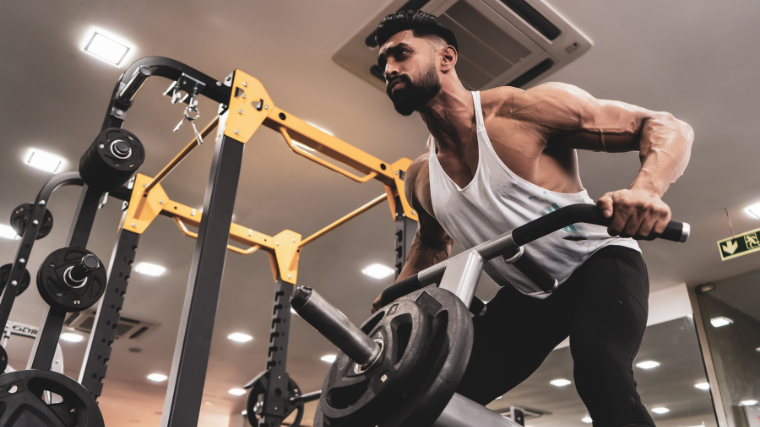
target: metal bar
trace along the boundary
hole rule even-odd
[[[149,67],[145,66],[140,66],[135,70],[130,79],[118,95],[118,100],[123,103],[131,103],[138,92],[147,81],[147,80],[151,75],[151,71]]]
[[[111,355],[111,346],[114,341],[122,307],[139,241],[140,235],[127,230],[121,229],[109,263],[108,279],[104,295],[99,303],[93,329],[90,334],[88,346],[83,362],[78,381],[96,398],[101,395],[103,385],[102,381],[106,374],[108,361]]]
[[[269,373],[269,380],[262,410],[260,424],[272,427],[278,427],[285,417],[285,407],[289,399],[288,393],[283,393],[282,390],[288,390],[289,376],[286,371],[286,365],[290,322],[291,318],[290,305],[290,298],[293,292],[293,285],[282,280],[278,275],[275,293],[272,320],[270,332],[267,366]]]
[[[307,393],[302,395],[302,396],[291,399],[291,402],[295,404],[309,402],[317,400],[321,397],[321,390],[317,390],[317,391]]]
[[[34,344],[27,367],[27,369],[31,369],[50,370],[52,366],[66,314],[64,310],[58,310],[48,306],[43,313],[42,325],[36,338]]]
[[[244,144],[220,133],[219,131],[204,203],[204,214],[201,221],[184,304],[161,423],[161,427],[184,427],[197,425],[205,380],[214,325],[229,237],[230,225],[241,167]],[[220,129],[224,127],[225,116],[220,122]]]
[[[469,308],[479,281],[482,271],[484,260],[476,251],[468,251],[466,256],[454,258],[448,265],[442,279],[439,287],[450,291],[462,300],[465,305]]]
[[[189,231],[182,220],[178,216],[174,216],[173,219],[180,229],[183,234],[189,237],[197,239],[199,234]],[[227,245],[227,249],[240,254],[247,255],[252,253],[261,248],[261,245],[254,245],[246,249],[239,248],[231,245]]]
[[[313,289],[306,287],[300,287],[295,290],[291,299],[291,304],[297,313],[321,334],[335,345],[355,362],[362,366],[369,366],[376,360],[381,350],[380,345],[347,319],[340,311],[325,300]]]
[[[471,427],[476,424],[479,427],[520,427],[520,425],[457,393],[455,393],[445,408],[443,412],[435,422],[432,427]]]
[[[73,223],[67,241],[67,246],[85,248],[87,244],[102,193],[102,192],[92,189],[85,185],[81,194],[79,202],[75,213]]]
[[[298,246],[300,248],[317,239],[323,235],[366,211],[387,199],[387,195],[383,194],[357,209],[315,233],[302,241]]]
[[[147,185],[143,194],[147,194],[153,187],[164,179],[188,154],[199,145],[198,143],[197,136],[195,136]],[[215,129],[219,122],[219,116],[215,116],[200,133],[203,139]]]

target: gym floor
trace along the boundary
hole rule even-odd
[[[377,2],[336,0],[263,2],[227,1],[120,2],[87,0],[72,2],[44,1],[0,3],[0,127],[2,134],[0,165],[0,212],[7,217],[18,204],[30,202],[52,174],[25,165],[30,148],[44,150],[66,159],[57,172],[77,170],[79,158],[98,133],[115,82],[128,64],[141,57],[159,55],[179,60],[220,80],[237,67],[259,79],[278,106],[381,159],[415,158],[422,153],[428,133],[416,114],[407,118],[397,115],[386,95],[332,61],[333,53],[378,11]],[[760,5],[746,1],[696,2],[686,0],[658,1],[546,0],[595,43],[591,51],[545,80],[575,84],[598,98],[615,99],[671,113],[693,125],[696,137],[689,168],[664,198],[676,219],[690,223],[693,231],[688,243],[642,242],[653,293],[681,286],[693,287],[757,269],[757,253],[722,263],[715,242],[731,235],[725,208],[737,233],[758,228],[760,221],[745,213],[743,208],[760,201],[757,179],[760,125],[757,115],[759,57],[751,54],[760,43],[756,26]],[[133,273],[122,315],[154,325],[140,338],[116,340],[100,404],[108,427],[160,425],[166,383],[147,380],[149,373],[169,374],[195,241],[180,234],[171,220],[160,217],[142,237],[136,261],[165,266],[163,275],[156,277]],[[272,236],[287,228],[307,236],[384,192],[375,181],[360,185],[292,154],[278,133],[261,128],[247,144],[233,221]],[[228,254],[201,413],[201,426],[240,426],[246,396],[234,396],[227,391],[241,387],[265,367],[273,285],[269,261],[264,254]],[[394,226],[386,204],[381,204],[306,247],[300,257],[299,284],[313,287],[357,324],[367,318],[372,300],[393,278],[371,279],[361,271],[370,264],[392,265]],[[188,124],[173,133],[183,109],[162,96],[169,80],[151,78],[143,89],[125,127],[140,137],[148,154],[140,171],[152,176],[194,136]],[[287,370],[304,391],[319,390],[329,365],[319,358],[337,352],[331,344],[294,315]],[[637,153],[611,155],[579,151],[582,181],[592,199],[629,185],[639,167]],[[162,184],[172,200],[201,209],[213,148],[210,142],[197,149]],[[63,245],[80,191],[71,187],[55,192],[50,208],[56,221],[52,233],[36,245],[29,264],[32,275],[44,256]],[[115,241],[122,202],[113,199],[99,211],[88,247],[106,261]],[[82,51],[83,45],[96,28],[126,39],[133,46],[120,66],[112,66]],[[39,326],[45,304],[33,288],[17,299],[10,320]],[[66,374],[77,378],[86,347],[87,337],[80,343],[62,342]],[[32,341],[13,337],[9,349],[11,366],[24,369]],[[217,105],[206,99],[199,101],[201,127],[216,114]],[[17,241],[0,239],[0,260],[11,261],[17,249]],[[485,278],[477,294],[487,301],[498,288]],[[540,425],[585,425],[572,412],[572,417]],[[241,344],[226,337],[235,331],[254,338]],[[313,407],[310,403],[304,423],[310,426]],[[555,392],[547,382],[545,393]]]

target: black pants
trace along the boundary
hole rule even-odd
[[[482,404],[486,404],[515,387],[529,377],[559,343],[570,336],[570,348],[574,363],[574,384],[592,419],[594,427],[618,426],[627,424],[654,425],[653,420],[641,402],[633,376],[632,363],[638,351],[647,320],[649,284],[646,266],[640,254],[632,249],[618,246],[608,246],[595,253],[583,264],[548,298],[541,300],[524,295],[511,287],[503,287],[488,305],[485,315],[474,319],[474,344],[468,368],[457,392]]]

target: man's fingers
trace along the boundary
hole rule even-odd
[[[641,226],[645,216],[635,209],[632,209],[630,213],[629,217],[620,235],[623,237],[636,237]]]
[[[613,200],[609,192],[600,197],[597,201],[597,207],[601,210],[604,217],[609,218],[613,216],[614,211],[613,206]]]
[[[658,221],[658,216],[650,214],[646,216],[639,226],[638,230],[634,236],[635,239],[640,240],[652,240],[657,237],[657,234],[653,233],[654,226]]]

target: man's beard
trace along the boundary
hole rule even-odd
[[[440,81],[436,72],[435,67],[431,66],[421,77],[418,84],[412,83],[408,75],[404,74],[398,76],[397,79],[404,83],[404,87],[392,92],[389,85],[386,91],[388,95],[391,99],[397,112],[404,116],[409,116],[438,94],[441,88]]]

